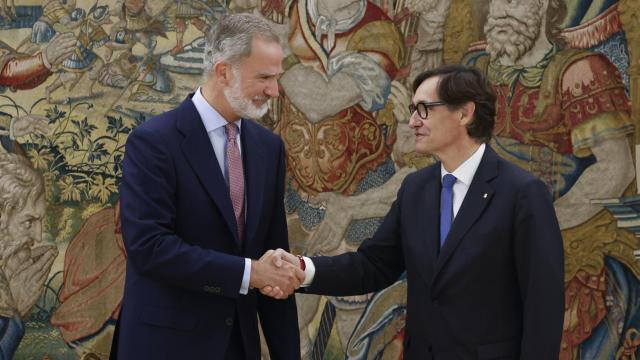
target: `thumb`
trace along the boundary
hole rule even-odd
[[[274,260],[274,265],[279,268],[283,266],[283,257],[286,256],[286,252],[282,249],[278,248],[279,249],[275,250],[274,255],[275,259]]]

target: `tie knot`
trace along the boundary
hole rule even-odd
[[[451,189],[457,180],[457,178],[451,174],[446,174],[443,178],[442,183],[443,181],[443,187],[446,188]]]
[[[235,123],[227,123],[225,126],[225,131],[227,138],[228,141],[234,141],[236,140],[237,128]]]

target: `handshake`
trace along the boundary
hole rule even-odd
[[[254,288],[259,289],[262,294],[277,299],[285,299],[301,286],[305,279],[305,273],[301,265],[301,260],[297,256],[293,255],[282,249],[268,251],[258,260],[252,260],[251,265],[250,284],[250,288]]]

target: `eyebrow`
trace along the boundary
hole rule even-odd
[[[279,76],[281,75],[285,72],[283,71],[279,71],[281,72],[273,73],[269,73],[263,72],[257,74],[260,76],[268,76],[266,77]]]
[[[20,215],[22,218],[39,219],[43,217],[41,216],[36,215],[38,214],[33,213],[24,213]]]

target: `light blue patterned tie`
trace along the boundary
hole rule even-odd
[[[440,214],[440,248],[443,246],[451,226],[453,218],[453,186],[457,180],[456,177],[450,174],[446,174],[443,178],[442,182]]]

